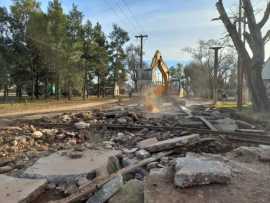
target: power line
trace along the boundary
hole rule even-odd
[[[130,32],[133,36],[135,32],[134,33],[133,29],[130,25],[128,21],[126,24],[126,20],[125,22],[118,13],[116,9],[112,6],[113,5],[108,2],[110,1],[104,0],[102,1],[104,2],[106,6],[108,6],[110,10],[112,10],[116,17],[119,18],[119,19],[122,23],[123,25],[127,25],[126,27],[132,28],[132,29],[129,30],[129,34]]]
[[[122,2],[125,6],[129,12],[130,14],[133,18],[138,27],[140,27],[143,32],[145,33],[144,27],[141,25],[135,16],[133,12],[125,0],[121,0]]]
[[[134,29],[138,34],[140,31],[138,29],[134,19],[133,20],[132,16],[128,15],[127,9],[124,9],[121,5],[120,0],[119,2],[116,0],[115,2],[118,7],[121,12],[130,23],[131,27],[132,25]]]

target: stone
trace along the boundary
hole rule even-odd
[[[138,148],[143,149],[144,149],[152,145],[157,143],[158,142],[157,138],[148,138],[150,139],[146,139],[141,141],[137,144]]]
[[[43,133],[40,131],[34,131],[32,135],[34,138],[39,139],[43,137]]]
[[[162,157],[160,161],[160,162],[162,165],[166,165],[169,164],[170,160],[170,158],[168,157]]]
[[[231,181],[232,173],[230,167],[219,161],[210,160],[206,158],[202,157],[195,156],[192,154],[187,154],[187,156],[182,158],[177,158],[176,161],[175,168],[176,174],[175,172],[174,182],[177,187],[183,188],[195,186],[206,185],[214,183],[221,184],[227,184]]]
[[[233,156],[240,160],[240,161],[247,162],[251,162],[258,161],[258,160],[262,162],[270,162],[270,148],[269,146],[261,145],[258,147],[244,147],[246,146],[239,147],[233,151]]]
[[[111,174],[115,173],[121,169],[121,165],[119,159],[115,156],[111,156],[108,158],[107,167],[106,167],[109,174]]]
[[[196,134],[194,134],[190,135],[181,137],[174,138],[162,141],[156,143],[145,147],[145,151],[146,150],[152,153],[157,152],[173,149],[173,148],[187,145],[195,143],[199,141],[200,139],[200,135]]]
[[[151,154],[147,151],[143,149],[136,152],[136,157],[139,159],[145,159],[151,157]]]
[[[0,175],[0,202],[3,203],[16,203],[21,202],[19,203],[33,202],[45,189],[47,185],[47,181],[43,179],[36,180],[26,179],[16,178],[4,175]]]
[[[224,131],[233,132],[237,130],[238,128],[238,127],[235,120],[229,119],[231,118],[227,118],[223,119],[219,119],[214,122],[216,122],[215,127],[220,130]]]
[[[174,173],[173,167],[165,167],[163,168],[155,168],[150,170],[149,177],[147,177],[148,181],[149,181],[154,185],[159,185],[159,183],[164,181],[167,182],[173,183]]]
[[[13,167],[12,167],[8,165],[6,166],[0,167],[0,174],[7,173],[13,170]]]
[[[61,140],[65,139],[66,135],[63,133],[59,134],[57,134],[56,137],[57,139]]]
[[[104,203],[107,201],[114,195],[119,191],[123,184],[123,178],[121,175],[113,177],[110,181],[109,181],[101,187],[101,189],[96,192],[93,196],[88,199],[87,203]]]
[[[126,124],[127,123],[127,119],[123,118],[119,118],[118,117],[117,122],[121,124]]]
[[[110,150],[86,150],[82,152],[83,156],[78,159],[71,159],[67,156],[63,156],[62,154],[67,154],[71,151],[60,151],[52,154],[46,157],[43,157],[37,160],[34,165],[25,170],[21,177],[37,178],[46,178],[49,182],[60,183],[65,182],[69,180],[71,181],[76,180],[80,177],[87,176],[90,174],[96,174],[96,172],[106,175],[106,167],[107,161],[109,157],[117,155],[120,151]]]
[[[11,159],[0,159],[0,167],[5,166],[14,161]]]
[[[55,185],[57,184],[51,183],[47,185],[47,188],[50,190],[55,190],[57,186]]]
[[[89,128],[90,126],[90,124],[82,121],[81,121],[79,122],[78,122],[74,124],[75,128],[79,130]]]
[[[232,152],[233,157],[237,158],[239,161],[246,162],[250,162],[257,161],[259,157],[260,152],[260,148],[256,147],[250,147],[243,146],[239,147]]]
[[[69,122],[73,119],[68,115],[66,114],[62,116],[62,121],[65,122]]]
[[[88,178],[84,177],[80,177],[77,182],[77,184],[80,188],[81,187],[91,182]]]
[[[76,184],[75,183],[69,184],[71,183],[67,184],[66,184],[64,188],[64,194],[69,195],[73,194],[77,192],[78,192],[78,188]]]
[[[123,133],[119,132],[115,138],[113,138],[113,141],[119,143],[123,143],[127,141],[128,140],[128,136]]]
[[[119,191],[107,202],[111,203],[144,203],[144,187],[143,182],[135,179],[129,181],[124,185],[123,185]]]
[[[104,141],[103,144],[105,149],[113,149],[113,146],[116,144],[112,141]]]
[[[83,153],[77,151],[73,151],[69,153],[68,152],[68,157],[72,159],[78,159],[82,158],[83,154]]]
[[[125,148],[121,150],[124,152],[122,153],[128,154],[132,154],[136,152],[137,150],[138,152],[138,148],[127,149]]]
[[[147,165],[147,170],[152,170],[150,169],[158,168],[158,166],[159,162],[152,162]]]

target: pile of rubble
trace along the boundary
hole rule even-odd
[[[239,143],[233,143],[223,135],[236,132],[261,133],[255,126],[246,122],[229,118],[227,113],[222,113],[218,111],[204,108],[194,110],[192,113],[178,106],[168,104],[164,104],[160,109],[159,113],[146,112],[143,105],[132,105],[125,107],[120,106],[103,111],[97,109],[90,112],[64,114],[51,118],[45,118],[25,123],[18,127],[11,127],[2,130],[0,136],[0,173],[8,175],[0,177],[8,182],[12,182],[25,179],[38,180],[37,185],[27,196],[20,197],[15,192],[10,198],[18,197],[24,200],[38,202],[47,202],[51,200],[58,202],[108,202],[112,203],[121,202],[156,202],[151,200],[152,187],[164,181],[179,188],[187,188],[209,184],[229,184],[234,174],[234,170],[231,164],[224,158],[223,154],[233,151],[233,155],[237,154]],[[265,161],[270,149],[266,147],[262,150],[255,150],[260,159]],[[217,158],[208,154],[219,154]],[[13,176],[15,180],[8,177]]]

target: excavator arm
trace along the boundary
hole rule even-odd
[[[157,80],[155,73],[158,68],[162,75],[162,84],[158,86],[157,86],[156,90],[156,94],[160,96],[165,94],[168,92],[169,86],[169,71],[168,67],[164,61],[161,54],[159,50],[157,50],[152,60],[151,66],[152,70],[152,81],[154,84]]]

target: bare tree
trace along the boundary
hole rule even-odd
[[[209,48],[215,46],[220,46],[224,47],[219,54],[218,83],[218,89],[222,90],[226,89],[227,84],[231,75],[233,69],[235,69],[237,61],[235,47],[232,48],[227,40],[215,40],[211,39],[207,41],[200,40],[197,47],[194,48],[188,47],[183,50],[191,55],[193,60],[191,65],[186,67],[190,69],[188,73],[190,77],[193,90],[194,94],[199,93],[199,94],[203,93],[204,94],[199,96],[206,96],[213,99],[214,77],[214,52]],[[199,88],[196,91],[195,88]],[[200,75],[200,77],[197,76]]]
[[[251,53],[248,50],[241,39],[236,27],[234,23],[232,23],[224,7],[222,0],[218,0],[216,4],[217,9],[220,15],[220,18],[224,24],[235,46],[243,64],[245,75],[246,73],[249,88],[251,92],[252,99],[253,105],[254,110],[261,112],[270,110],[270,105],[269,101],[267,97],[266,90],[262,78],[262,72],[264,64],[265,58],[265,44],[270,37],[270,30],[263,36],[262,31],[263,28],[269,18],[270,12],[270,3],[269,1],[263,17],[259,22],[257,22],[252,4],[250,0],[243,0],[243,8],[247,19],[248,29],[244,34],[250,47]]]
[[[127,58],[128,71],[130,75],[132,81],[133,81],[135,88],[136,92],[138,89],[138,83],[137,85],[138,77],[138,71],[140,67],[140,47],[137,47],[132,44],[128,46],[126,50]]]

